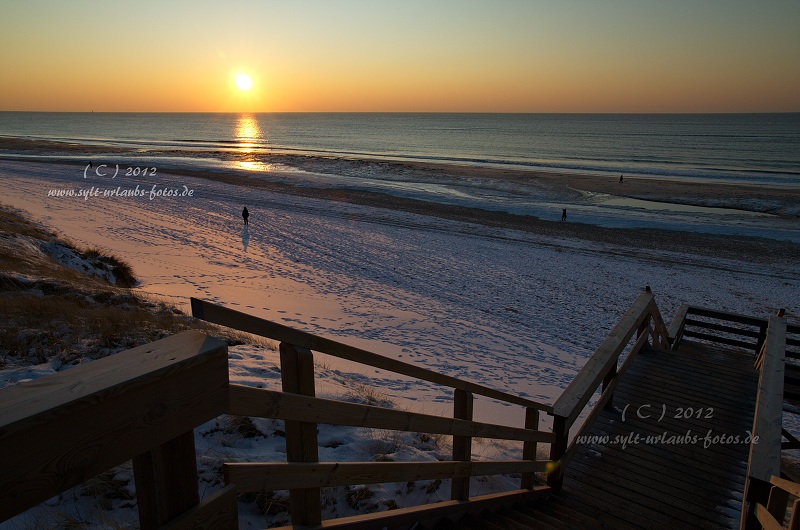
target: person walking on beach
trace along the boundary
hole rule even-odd
[[[246,206],[243,208],[242,215],[244,221],[244,225],[249,225],[249,220],[248,222],[249,214],[247,207]]]
[[[567,215],[567,211],[565,207],[562,211],[562,222],[566,221]]]
[[[619,183],[622,184],[623,182],[623,175],[621,174],[619,178]]]

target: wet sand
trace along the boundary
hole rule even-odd
[[[797,263],[800,259],[800,244],[763,238],[727,236],[692,232],[625,228],[608,228],[582,223],[544,220],[535,217],[399,197],[377,192],[337,188],[319,188],[303,187],[266,180],[245,174],[235,174],[182,170],[167,173],[203,178],[274,192],[325,200],[333,200],[430,216],[446,219],[530,232],[549,237],[565,237],[612,245],[638,253],[659,250],[768,264]],[[543,177],[544,186],[556,187],[587,182],[590,178],[579,176],[565,176],[565,181],[554,175]],[[747,189],[729,191],[747,196]],[[602,184],[593,188],[601,192],[604,188]],[[796,193],[793,200],[800,200],[800,193]],[[714,198],[713,193],[709,191],[709,198]]]
[[[274,192],[366,205],[467,222],[531,232],[550,237],[566,237],[618,246],[636,251],[663,250],[762,263],[795,263],[800,262],[800,245],[763,238],[727,236],[668,230],[609,228],[580,223],[544,220],[534,217],[398,197],[383,193],[353,189],[298,186],[263,178],[244,171],[217,172],[160,167],[158,172],[202,178]],[[773,188],[737,183],[709,183],[673,179],[626,176],[621,184],[618,175],[610,177],[440,163],[335,158],[289,154],[272,154],[258,155],[230,152],[224,158],[234,161],[257,161],[264,164],[278,164],[312,172],[333,169],[342,172],[379,169],[402,175],[502,180],[511,184],[518,183],[567,197],[579,196],[585,192],[680,204],[732,208],[757,212],[800,211],[800,186]],[[52,162],[79,164],[62,158],[64,153],[87,156],[97,163],[113,163],[113,152],[130,153],[128,149],[9,138],[0,138],[0,160],[4,152],[27,153],[42,155],[53,154]],[[175,150],[167,153],[151,152],[142,155],[176,155]],[[191,156],[192,152],[186,151],[180,155]],[[280,177],[280,169],[273,176]],[[110,159],[105,162],[97,156]]]

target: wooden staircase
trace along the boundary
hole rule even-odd
[[[587,514],[585,506],[578,506],[572,503],[568,498],[558,495],[552,495],[546,499],[524,503],[518,503],[510,507],[502,507],[493,511],[486,510],[478,514],[468,514],[456,522],[445,519],[433,528],[437,530],[524,530],[528,529],[543,530],[599,530],[613,528],[617,528],[604,523],[600,520],[600,516],[594,513]],[[423,526],[416,530],[423,530]]]

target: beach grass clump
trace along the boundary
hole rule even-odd
[[[348,390],[342,397],[344,401],[361,404],[386,408],[393,408],[395,404],[392,400],[378,390],[375,386],[355,380],[348,381]]]
[[[18,212],[7,207],[0,207],[0,234],[15,234],[35,238],[44,241],[52,241],[56,239],[56,234],[37,224],[28,219]]]
[[[0,292],[0,359],[18,364],[54,362],[56,369],[79,362],[82,357],[97,358],[140,345],[194,327],[187,317],[177,318],[169,306],[153,307],[131,295],[124,293],[95,292],[62,285],[48,286],[38,283],[34,287],[24,290],[4,290]],[[51,291],[48,295],[43,295],[44,290]]]
[[[128,288],[135,286],[138,281],[134,275],[132,266],[122,259],[108,252],[97,247],[92,247],[87,249],[78,249],[77,254],[96,267],[101,270],[108,271],[114,280],[113,284],[119,287]]]

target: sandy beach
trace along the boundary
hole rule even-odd
[[[590,224],[571,218],[564,224],[558,218],[549,219],[397,196],[385,192],[341,187],[297,185],[287,182],[287,168],[309,172],[334,170],[344,174],[366,171],[383,171],[398,175],[412,175],[418,179],[432,178],[485,179],[540,190],[543,195],[561,197],[565,201],[588,194],[674,204],[731,209],[786,218],[790,222],[800,213],[800,187],[788,186],[773,188],[743,183],[714,183],[662,178],[626,176],[621,184],[617,177],[440,163],[352,158],[340,158],[333,161],[327,157],[291,154],[253,154],[231,152],[224,154],[228,162],[257,162],[265,167],[275,168],[265,172],[198,170],[165,166],[159,167],[159,173],[196,178],[275,193],[362,205],[528,232],[550,237],[565,237],[631,248],[633,252],[660,250],[743,260],[756,263],[788,263],[800,260],[800,244],[758,237],[719,235],[683,230],[660,230],[641,228],[609,228]],[[130,153],[129,149],[10,138],[0,138],[0,151],[44,155],[53,154],[52,163],[82,166],[87,163],[63,159],[64,152],[100,163],[114,164],[114,153]],[[191,151],[176,153],[191,157]],[[158,152],[149,152],[147,156],[158,156]]]

